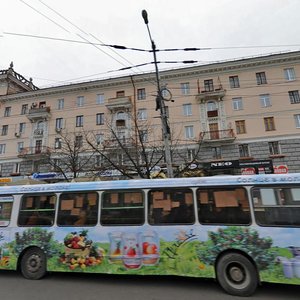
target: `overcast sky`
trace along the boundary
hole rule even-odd
[[[0,69],[7,69],[13,60],[15,71],[28,78],[32,76],[34,84],[40,87],[118,76],[130,73],[135,74],[155,69],[150,65],[124,71],[110,72],[118,69],[154,61],[152,53],[128,50],[112,50],[106,47],[93,45],[87,43],[113,44],[149,50],[151,46],[146,26],[141,15],[141,10],[146,9],[148,13],[150,31],[158,49],[195,47],[202,48],[208,47],[214,49],[191,52],[176,51],[172,52],[158,52],[158,61],[172,61],[193,60],[203,63],[266,54],[283,51],[300,50],[300,27],[299,22],[300,0],[146,0],[3,0],[1,4],[0,35]],[[21,35],[29,35],[85,42],[87,44],[28,37]],[[183,66],[183,64],[166,64],[160,63],[159,70]]]

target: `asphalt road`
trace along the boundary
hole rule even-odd
[[[252,297],[246,298],[227,295],[218,285],[214,280],[208,280],[189,278],[172,277],[126,276],[90,274],[54,273],[49,274],[41,280],[36,281],[26,280],[18,272],[0,271],[0,299],[7,300],[15,300],[19,299],[26,300],[85,300],[166,300],[225,300],[232,299],[237,300],[241,299],[262,300],[299,300],[300,296],[300,286],[282,285],[265,284],[259,287],[257,291]]]

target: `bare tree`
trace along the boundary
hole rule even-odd
[[[86,143],[84,138],[85,134],[84,132],[68,132],[63,130],[59,133],[57,138],[56,138],[54,147],[52,148],[44,162],[45,164],[49,165],[56,171],[62,174],[63,177],[68,181],[72,178],[77,178],[80,173],[84,172],[93,171],[93,168],[90,167],[94,161],[95,151]],[[73,176],[69,176],[70,172]]]
[[[112,124],[107,124],[108,129],[106,133],[98,134],[94,132],[87,133],[85,137],[88,145],[92,148],[95,153],[101,157],[102,161],[102,166],[99,168],[100,172],[109,169],[117,170],[123,176],[127,178],[133,178],[137,176],[141,178],[151,178],[151,175],[156,166],[162,162],[164,158],[163,144],[161,139],[157,139],[158,134],[154,131],[155,129],[146,122],[139,121],[134,117],[130,116],[132,122],[129,130],[124,134],[122,126],[112,126]]]

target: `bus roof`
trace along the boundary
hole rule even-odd
[[[115,189],[119,190],[126,189],[156,188],[171,187],[198,187],[213,186],[217,185],[221,186],[232,185],[261,185],[295,183],[300,183],[300,173],[292,173],[290,174],[265,174],[261,175],[221,176],[202,177],[182,178],[160,179],[147,179],[125,180],[105,181],[85,182],[40,184],[32,185],[10,186],[4,186],[0,187],[0,194],[18,194],[25,193],[48,192],[80,191],[85,190],[108,190]]]

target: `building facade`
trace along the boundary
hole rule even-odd
[[[165,100],[171,134],[172,156],[175,171],[187,168],[191,175],[195,169],[201,169],[208,175],[275,172],[300,172],[300,98],[299,94],[300,84],[300,52],[283,53],[221,62],[205,65],[174,69],[160,72],[160,85],[172,93],[172,101]],[[157,91],[154,73],[118,77],[40,89],[15,72],[11,64],[10,69],[0,71],[0,171],[1,176],[23,175],[54,170],[42,159],[61,147],[61,132],[75,133],[79,141],[87,132],[93,134],[99,144],[112,140],[112,129],[116,128],[115,134],[126,142],[132,135],[136,125],[145,141],[157,141],[162,143],[162,134],[160,114],[155,102]],[[86,167],[93,172],[98,164],[99,157],[95,156]],[[151,152],[151,143],[147,144]]]

